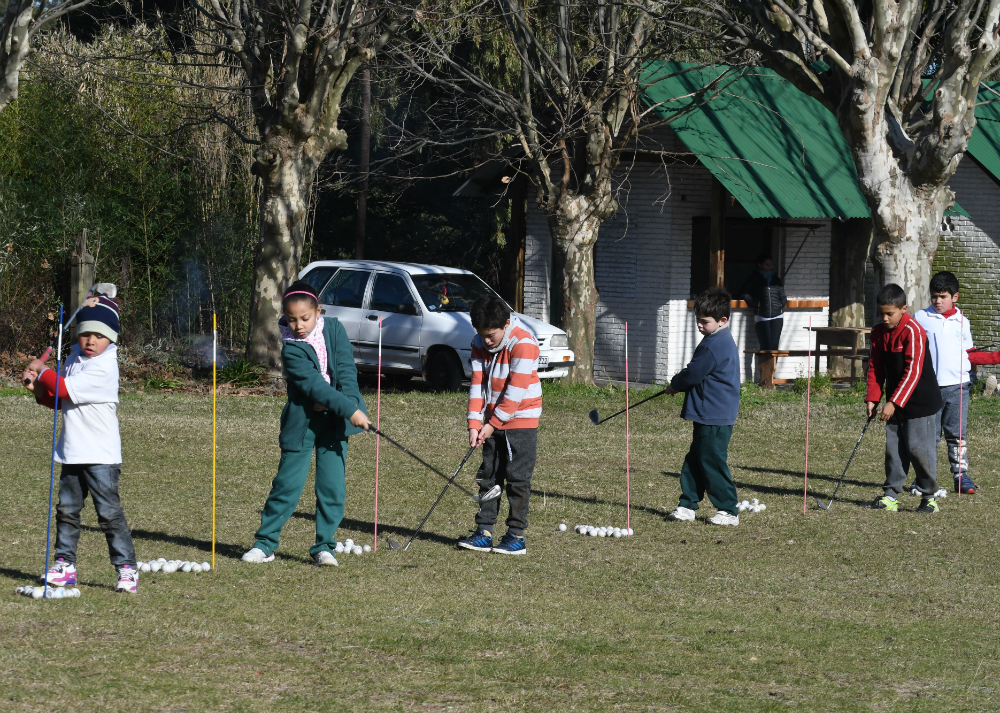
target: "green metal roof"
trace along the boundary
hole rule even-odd
[[[771,70],[763,68],[736,68],[669,62],[650,63],[643,72],[644,98],[663,120],[694,102],[710,101],[673,121],[669,127],[754,218],[797,218],[868,217],[871,213],[859,188],[857,172],[848,147],[833,115],[815,99],[806,95]],[[997,134],[992,146],[996,163],[1000,169],[1000,105],[994,105]],[[718,86],[700,100],[695,94],[709,83],[721,77]],[[968,215],[957,203],[948,213]]]
[[[987,87],[980,87],[979,98],[980,103],[976,108],[975,112],[977,123],[968,145],[968,153],[996,179],[1000,179],[1000,83],[988,83]]]

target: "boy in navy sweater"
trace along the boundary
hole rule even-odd
[[[671,380],[668,393],[686,392],[680,418],[693,421],[693,439],[681,472],[682,494],[677,508],[666,517],[673,521],[693,521],[700,502],[706,493],[718,511],[707,522],[717,525],[735,526],[739,525],[737,492],[727,463],[729,442],[738,413],[740,397],[740,376],[739,353],[728,326],[730,314],[730,296],[723,288],[712,288],[700,294],[694,302],[698,330],[704,337],[697,347],[690,363]]]

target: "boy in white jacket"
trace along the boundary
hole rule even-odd
[[[103,294],[87,299],[77,318],[78,342],[64,363],[62,375],[58,375],[37,358],[24,371],[24,381],[39,403],[54,409],[57,389],[63,417],[63,428],[56,448],[55,459],[62,464],[57,511],[56,560],[46,573],[48,584],[56,586],[74,586],[77,580],[76,557],[81,528],[81,511],[89,492],[98,515],[98,522],[107,540],[111,562],[118,573],[116,591],[137,593],[136,557],[129,527],[121,505],[118,490],[122,459],[117,414],[119,374],[116,343],[119,330],[119,307],[115,300]]]
[[[974,348],[969,321],[956,306],[959,298],[959,282],[952,272],[943,271],[934,275],[930,283],[931,306],[917,312],[914,317],[927,333],[929,348],[944,407],[937,414],[936,434],[939,441],[943,430],[956,491],[965,494],[976,494],[976,487],[969,473],[967,445],[967,431],[968,409],[971,386],[970,372],[972,365],[1000,364],[1000,352],[979,352]]]

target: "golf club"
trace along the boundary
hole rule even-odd
[[[413,453],[405,447],[374,427],[370,427],[367,431],[377,434],[402,451],[450,483],[454,478],[449,479],[448,476]],[[494,499],[500,495],[499,487],[495,487],[482,496],[474,494],[464,487],[456,483],[457,488],[477,502],[484,502]],[[465,462],[463,459],[463,466]]]
[[[475,446],[472,446],[468,451],[453,475],[440,494],[405,546],[400,548],[399,543],[391,539],[387,541],[391,549],[396,550],[402,549],[403,551],[407,550],[430,516],[458,475],[475,450]],[[493,489],[499,490],[499,486]]]
[[[828,503],[824,505],[817,497],[816,502],[819,508],[827,511],[831,506],[836,496],[838,490],[860,445],[869,425],[874,420],[875,412],[868,418],[858,439],[845,468],[835,488],[833,495]]]
[[[590,419],[595,425],[599,425],[620,415],[634,408],[639,405],[663,395],[669,393],[669,387],[653,395],[631,405],[603,419],[600,419],[597,409],[591,410],[588,415]]]
[[[108,283],[96,283],[86,293],[80,305],[62,326],[57,338],[61,339],[62,334],[72,326],[78,314],[85,305],[87,299],[96,291],[109,297],[114,298],[117,291],[115,285]],[[50,358],[56,343],[52,343],[42,354],[39,358],[40,361],[45,362]],[[29,380],[25,379],[24,384],[28,386]]]

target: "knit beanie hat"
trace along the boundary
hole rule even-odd
[[[120,330],[119,316],[120,312],[118,302],[104,294],[100,294],[88,298],[79,312],[77,320],[77,334],[96,333],[108,338],[113,342],[117,342],[118,334]]]

